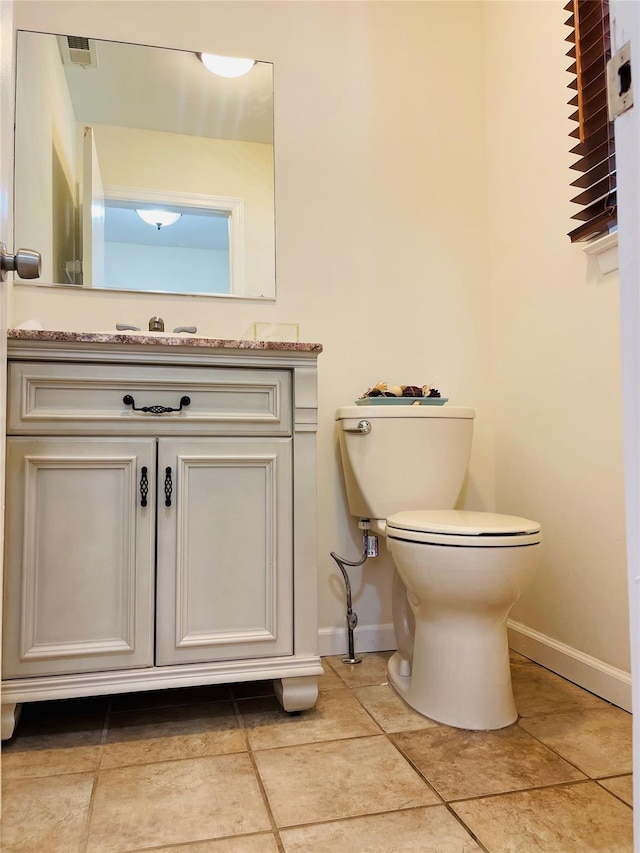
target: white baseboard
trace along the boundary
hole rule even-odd
[[[519,623],[509,620],[508,624],[509,644],[510,648],[556,673],[581,687],[626,710],[631,712],[631,673],[618,669]]]
[[[358,625],[354,632],[354,645],[356,653],[392,650],[396,648],[395,634],[393,624],[385,624],[381,625]],[[320,628],[319,633],[319,652],[320,656],[344,655],[348,649],[348,637],[346,627],[340,628]]]
[[[629,673],[612,666],[510,619],[508,623],[509,647],[581,687],[626,710],[631,711],[631,677]],[[393,624],[357,626],[354,632],[354,644],[356,653],[392,650],[396,648]],[[321,656],[343,655],[348,651],[347,629],[331,627],[319,629],[319,652]]]

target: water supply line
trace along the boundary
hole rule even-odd
[[[354,630],[358,623],[358,618],[352,607],[352,593],[350,579],[344,566],[357,567],[363,565],[369,556],[377,555],[377,539],[375,543],[375,552],[372,548],[371,540],[376,538],[369,535],[369,521],[364,519],[359,523],[364,532],[364,544],[362,557],[356,561],[350,561],[339,556],[334,552],[329,553],[339,567],[344,579],[346,590],[346,615],[348,639],[348,656],[342,658],[342,663],[355,665],[360,663],[363,659],[355,657],[354,638]]]

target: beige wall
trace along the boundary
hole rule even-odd
[[[579,247],[571,247],[566,237],[568,211],[565,86],[561,3],[513,2],[334,3],[330,2],[128,2],[126,17],[117,13],[123,3],[18,3],[18,25],[192,49],[251,55],[275,62],[275,111],[278,300],[272,304],[92,293],[46,292],[28,286],[14,293],[12,323],[37,315],[50,328],[104,329],[118,320],[141,321],[160,313],[170,325],[197,322],[203,333],[237,338],[252,321],[300,323],[301,338],[325,344],[320,360],[319,503],[320,626],[342,638],[344,590],[328,552],[354,556],[359,546],[357,527],[347,516],[335,445],[333,412],[377,381],[436,384],[448,398],[477,408],[476,434],[463,505],[531,516],[545,524],[545,560],[538,579],[517,610],[517,618],[529,627],[618,667],[628,667],[624,575],[620,393],[618,369],[617,281],[598,277]],[[390,623],[390,562],[385,555],[353,573],[360,637],[376,640],[366,627]]]
[[[499,510],[535,518],[544,525],[545,557],[535,582],[513,613],[514,619],[559,642],[628,672],[629,656],[624,516],[618,274],[600,275],[596,261],[565,237],[574,206],[570,204],[569,166],[576,158],[568,154],[569,99],[565,36],[563,2],[487,2],[486,6],[487,128],[490,233],[496,464],[496,505]]]

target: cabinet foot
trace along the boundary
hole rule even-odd
[[[301,676],[274,680],[275,695],[286,712],[298,712],[309,709],[315,705],[318,695],[318,676]]]
[[[2,741],[8,740],[12,737],[21,712],[22,706],[15,703],[1,704],[1,709],[0,736]]]

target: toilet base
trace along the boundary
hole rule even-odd
[[[512,693],[508,648],[506,654],[495,660],[491,672],[486,671],[486,660],[481,672],[474,671],[473,666],[461,667],[459,660],[456,667],[441,666],[429,669],[415,652],[411,675],[407,676],[400,674],[404,668],[402,656],[397,652],[389,659],[387,671],[389,682],[404,701],[421,714],[433,720],[453,727],[471,730],[496,730],[513,724],[519,718]]]
[[[472,730],[495,730],[511,725],[518,717],[513,696],[506,621],[511,608],[533,577],[539,560],[539,545],[491,545],[463,546],[420,543],[391,538],[391,551],[397,571],[406,586],[406,596],[414,616],[414,633],[399,637],[399,653],[390,659],[388,667],[389,681],[407,703],[426,717],[453,727]],[[411,660],[410,675],[403,660]]]

